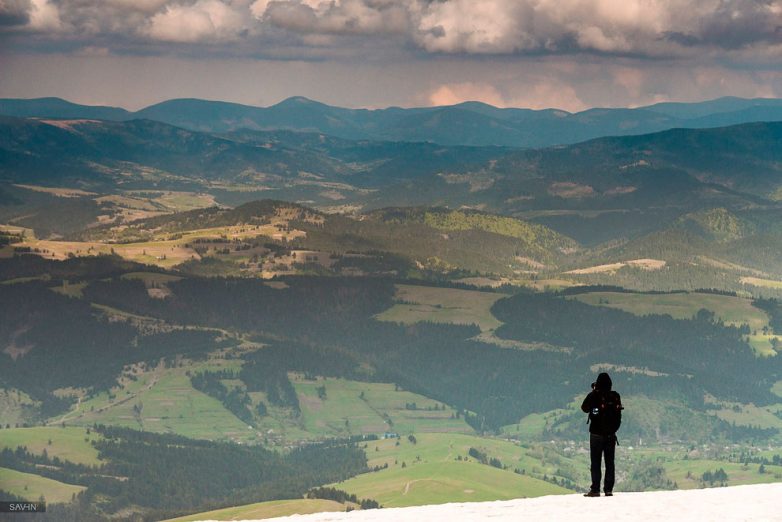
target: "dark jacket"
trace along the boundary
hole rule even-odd
[[[585,397],[581,407],[582,411],[589,414],[589,429],[590,433],[604,436],[610,436],[614,435],[621,425],[621,411],[623,408],[621,404],[621,398],[619,394],[611,389],[612,385],[610,378],[607,374],[601,373],[598,377],[593,390]]]

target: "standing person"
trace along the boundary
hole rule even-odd
[[[611,496],[615,480],[615,468],[614,464],[615,448],[617,443],[616,432],[621,424],[621,412],[622,408],[620,395],[612,389],[612,382],[610,376],[606,373],[600,373],[592,386],[592,390],[585,398],[581,407],[582,411],[589,414],[588,418],[590,437],[591,476],[592,482],[589,492],[584,495],[590,497],[600,497],[601,469],[601,460],[605,459],[605,472],[604,491],[606,496]]]

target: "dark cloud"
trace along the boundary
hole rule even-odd
[[[321,2],[317,0],[270,1],[263,14],[263,19],[274,26],[301,33],[354,34],[401,33],[408,32],[411,26],[409,7],[405,1],[371,0],[341,0],[337,2]]]
[[[88,47],[96,37],[115,37],[118,45],[130,41],[159,46],[163,54],[170,42],[197,44],[254,41],[259,48],[273,49],[282,33],[284,45],[289,42],[284,33],[298,36],[303,44],[323,53],[323,47],[340,47],[340,36],[349,39],[359,35],[369,41],[391,35],[426,52],[440,54],[504,54],[587,53],[655,57],[690,56],[695,52],[731,51],[760,46],[774,47],[782,43],[782,0],[480,0],[173,0],[0,0],[0,24],[24,26],[36,41],[80,40]],[[330,35],[332,39],[314,38],[318,35]]]
[[[295,93],[342,106],[422,105],[452,103],[474,99],[502,106],[551,107],[575,110],[593,106],[641,105],[674,99],[691,101],[727,95],[768,97],[782,95],[782,1],[733,0],[0,0],[0,96],[22,97],[56,95],[87,103],[127,105],[136,108],[168,98],[187,96],[269,105]]]
[[[31,4],[30,0],[0,0],[0,27],[24,26],[29,23],[30,17]]]
[[[670,41],[675,43],[684,47],[694,47],[698,45],[702,44],[702,40],[696,36],[692,34],[686,34],[679,32],[669,31],[665,32],[661,35],[661,39]]]
[[[715,11],[712,16],[704,20],[700,35],[699,43],[715,46],[726,49],[736,49],[760,43],[775,44],[782,44],[782,35],[779,30],[782,25],[782,2],[761,2],[750,0],[740,0],[728,3]]]

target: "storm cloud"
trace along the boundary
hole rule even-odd
[[[5,26],[21,26],[29,23],[29,13],[31,9],[31,5],[30,0],[0,0],[0,27]]]
[[[432,2],[423,6],[417,19],[416,38],[420,45],[429,51],[479,53],[564,52],[592,52],[612,54],[634,54],[642,56],[664,56],[691,55],[693,47],[739,49],[758,43],[780,44],[781,2],[742,0],[526,0],[522,1],[494,0],[475,2],[468,0],[451,0],[446,2]]]
[[[433,54],[500,55],[593,53],[650,57],[690,56],[696,53],[715,53],[762,47],[765,54],[777,55],[782,45],[782,2],[773,0],[327,0],[0,0],[0,26],[18,33],[17,41],[34,36],[36,40],[77,39],[89,47],[91,37],[117,35],[116,45],[138,44],[248,42],[257,44],[237,47],[237,53],[265,51],[280,45],[290,45],[292,35],[305,55],[307,47],[340,46],[339,36],[350,37],[353,44],[357,35],[369,40],[396,36],[400,43]],[[316,35],[328,35],[332,38],[312,38]]]
[[[110,103],[136,107],[177,96],[209,97],[252,104],[267,104],[295,94],[345,106],[425,105],[455,103],[472,99],[500,106],[553,107],[574,110],[595,106],[631,106],[667,100],[696,100],[724,96],[782,96],[782,0],[0,0],[0,96],[62,96],[88,103]]]

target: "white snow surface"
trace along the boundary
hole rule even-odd
[[[782,483],[719,488],[635,493],[617,493],[612,497],[586,498],[581,495],[562,495],[505,501],[458,503],[402,508],[389,508],[362,511],[319,513],[270,519],[277,522],[376,522],[489,521],[493,522],[548,521],[622,522],[627,521],[699,521],[782,521]]]

